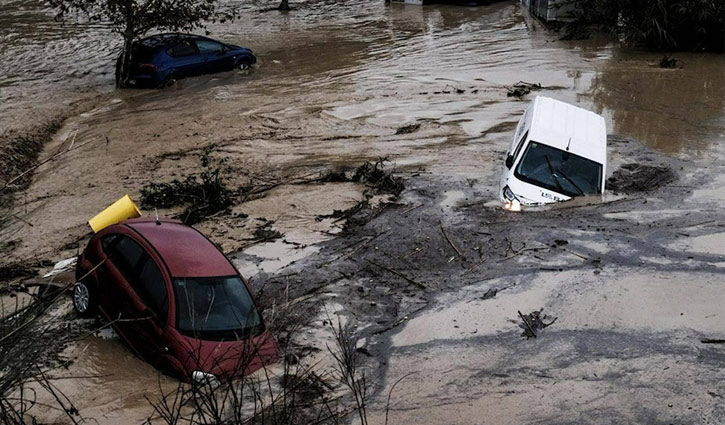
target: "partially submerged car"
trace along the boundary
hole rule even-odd
[[[520,119],[505,161],[505,167],[500,180],[499,197],[507,209],[518,210],[523,206],[534,206],[568,200],[576,196],[602,195],[604,191],[607,160],[607,137],[605,121],[600,115],[572,105],[546,97],[536,97]]]
[[[205,37],[190,34],[168,33],[153,35],[133,43],[131,57],[130,74],[126,84],[133,87],[143,87],[152,88],[170,86],[179,79],[192,76],[239,69],[246,70],[258,61],[252,51],[246,48],[228,44]],[[122,56],[119,56],[116,66],[116,82],[120,80]]]
[[[200,232],[175,220],[143,218],[136,218],[106,227],[94,235],[78,260],[73,295],[73,307],[82,317],[91,317],[97,313],[107,320],[136,354],[158,368],[178,376],[185,381],[214,382],[247,374],[277,360],[278,349],[259,312],[249,285],[223,253]]]

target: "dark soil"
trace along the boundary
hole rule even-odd
[[[50,120],[24,133],[10,132],[0,135],[0,189],[0,208],[8,201],[3,200],[11,197],[2,196],[22,189],[28,186],[32,178],[32,172],[8,185],[11,180],[34,165],[43,146],[62,125],[64,118],[60,117]]]
[[[607,181],[607,189],[617,193],[629,194],[638,192],[651,191],[677,180],[677,174],[670,168],[666,166],[654,166],[635,163],[630,163],[622,166],[612,174],[612,175]]]
[[[20,278],[24,278],[33,277],[37,275],[37,270],[25,263],[15,262],[0,266],[0,282],[9,282]]]

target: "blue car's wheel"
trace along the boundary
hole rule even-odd
[[[163,80],[159,86],[159,88],[169,88],[173,86],[177,83],[177,77],[174,75],[170,75]]]
[[[248,58],[242,58],[244,59],[239,60],[236,65],[235,67],[241,71],[245,71],[251,69],[253,62]]]

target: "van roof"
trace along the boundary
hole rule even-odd
[[[539,96],[532,101],[532,118],[529,139],[563,150],[567,150],[572,153],[592,160],[602,164],[606,164],[606,151],[607,137],[605,119],[596,113],[553,99]]]

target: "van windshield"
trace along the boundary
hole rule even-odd
[[[515,172],[515,176],[521,180],[571,197],[576,196],[601,194],[602,165],[596,162],[571,153],[536,142],[531,140]]]
[[[250,294],[241,279],[237,276],[224,277],[178,278],[174,279],[174,287],[176,302],[176,326],[181,333],[202,339],[220,340],[241,339],[261,333],[263,326],[261,320]]]

